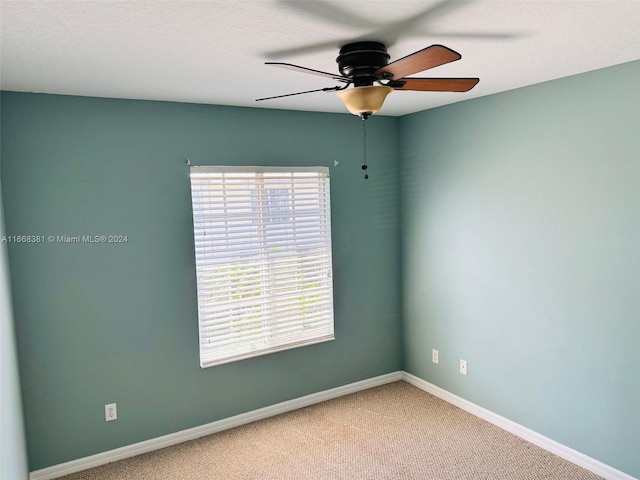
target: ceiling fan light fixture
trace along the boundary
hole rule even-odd
[[[348,111],[353,114],[358,116],[369,115],[373,114],[379,111],[382,106],[387,95],[394,90],[391,86],[361,86],[339,91],[336,94],[343,102]]]

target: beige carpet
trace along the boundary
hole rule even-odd
[[[547,479],[552,480],[595,479],[599,477],[404,382],[396,382],[305,408],[171,447],[63,477],[67,480],[144,480],[257,479],[261,480],[360,479],[431,479],[435,480],[490,479]]]

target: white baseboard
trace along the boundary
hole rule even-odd
[[[403,379],[403,373],[398,371],[305,396],[241,414],[200,426],[177,432],[108,451],[31,472],[29,476],[30,480],[49,480],[73,473],[163,448],[270,417],[346,395]]]
[[[494,413],[406,372],[398,371],[287,401],[197,427],[177,432],[94,455],[31,472],[29,476],[30,480],[50,480],[73,473],[163,448],[270,417],[367,389],[393,382],[403,380],[439,398],[520,437],[542,448],[609,480],[639,480],[634,477],[559,443],[523,426]]]
[[[538,433],[468,401],[411,374],[403,371],[403,380],[453,405],[518,436],[531,443],[609,480],[638,480],[638,479],[568,447]]]

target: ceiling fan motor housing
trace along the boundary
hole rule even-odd
[[[356,87],[361,86],[371,86],[378,78],[375,72],[388,64],[390,57],[384,44],[378,42],[368,41],[347,44],[342,47],[336,60],[341,74],[346,77],[352,78]]]

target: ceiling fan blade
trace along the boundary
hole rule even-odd
[[[286,48],[264,52],[266,58],[275,59],[313,53],[341,47],[346,44],[364,41],[376,41],[384,43],[388,47],[393,45],[402,37],[451,37],[493,39],[507,39],[516,38],[522,35],[513,33],[463,32],[450,34],[445,32],[435,33],[425,26],[454,11],[471,5],[478,0],[432,0],[430,5],[405,18],[389,22],[381,22],[371,18],[367,18],[366,12],[362,15],[353,11],[339,6],[337,1],[315,0],[311,1],[295,0],[279,0],[275,2],[282,7],[301,14],[313,19],[325,21],[336,26],[340,25],[359,31],[363,29],[369,30],[363,34],[338,41],[327,41],[290,48]]]
[[[305,73],[317,75],[325,77],[344,82],[350,83],[351,80],[338,74],[334,74],[304,67],[292,64],[279,62],[265,62],[266,65],[272,65],[278,67],[300,72]]]
[[[343,8],[335,3],[321,0],[308,1],[292,0],[281,0],[277,3],[284,7],[301,13],[308,17],[323,20],[335,25],[341,25],[359,30],[366,29],[371,30],[367,33],[355,38],[345,39],[342,44],[360,41],[380,41],[388,47],[396,43],[399,38],[410,33],[422,22],[435,19],[461,7],[470,4],[474,0],[440,0],[410,16],[397,21],[381,23]],[[303,47],[305,50],[294,49],[268,53],[273,58],[302,53],[311,53],[335,46],[324,43]]]
[[[429,23],[438,18],[471,3],[471,1],[455,0],[457,1],[444,0],[440,0],[435,3],[402,20],[386,24],[382,29],[369,36],[379,40],[383,40],[388,47],[396,43],[399,38],[409,36],[418,37],[416,30],[422,24]]]
[[[286,97],[310,93],[324,91],[322,92],[343,90],[345,87],[335,86],[337,87],[329,87],[318,89],[287,94],[275,96],[261,98],[254,100],[257,101],[269,100],[273,99]]]
[[[309,17],[322,19],[334,24],[343,25],[352,28],[371,28],[379,26],[376,23],[360,15],[351,12],[334,3],[320,0],[311,1],[289,0],[281,0],[277,3],[292,10],[296,10]]]
[[[523,32],[517,33],[516,32],[510,33],[504,33],[476,32],[470,31],[468,32],[418,32],[416,36],[420,35],[425,36],[434,36],[444,38],[464,38],[486,40],[493,40],[510,39],[523,38],[529,36]]]
[[[391,86],[396,90],[425,91],[458,92],[465,92],[471,90],[479,82],[479,78],[403,78],[397,81],[405,84],[401,86],[394,86],[392,81]]]
[[[460,54],[442,45],[432,45],[395,61],[381,68],[374,73],[379,74],[386,73],[391,75],[391,78],[398,79],[451,62],[461,59]]]

